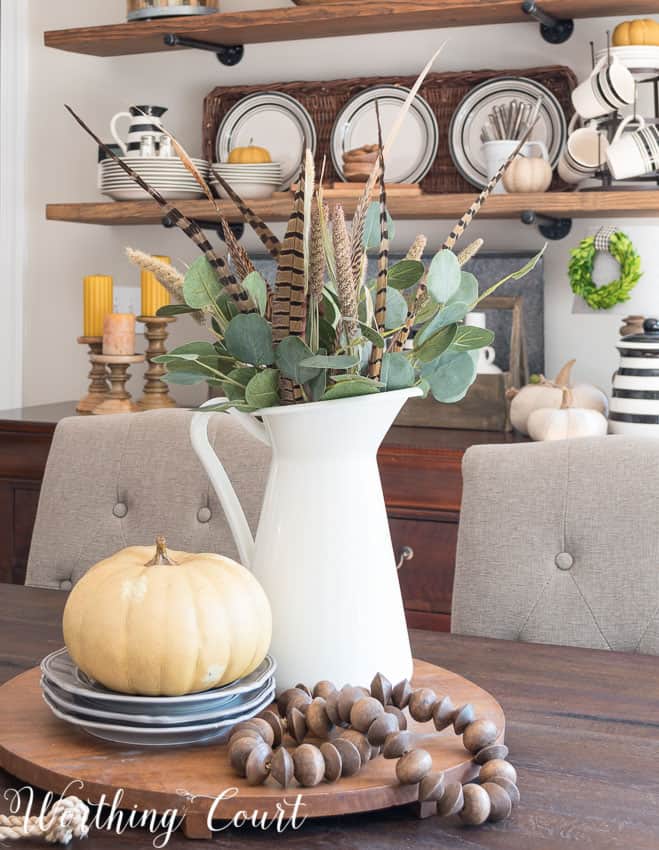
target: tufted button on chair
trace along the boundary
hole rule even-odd
[[[659,652],[659,440],[616,436],[502,446],[480,446],[469,449],[463,460],[464,485],[453,597],[452,631],[461,634],[653,654]]]
[[[195,552],[217,552],[238,560],[236,548],[222,509],[191,446],[189,436],[190,410],[160,410],[136,414],[68,418],[59,423],[54,437],[45,474],[28,563],[26,583],[30,585],[67,590],[95,563],[130,545],[151,545],[159,533],[167,536],[169,548]],[[257,526],[270,459],[270,449],[249,435],[232,418],[224,414],[210,414],[209,435],[233,483],[253,532]]]

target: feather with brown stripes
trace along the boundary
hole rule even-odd
[[[264,221],[251,209],[211,165],[210,180],[211,187],[217,191],[219,186],[227,193],[239,210],[244,220],[254,231],[273,258],[277,260],[281,247],[281,243]]]
[[[213,206],[219,219],[228,253],[232,260],[234,268],[242,280],[255,270],[249,257],[236,238],[227,220],[222,214],[219,205],[208,184],[185,149],[171,132],[163,127],[163,131],[171,140],[176,153],[186,169],[192,176]]]
[[[276,344],[289,335],[304,337],[306,329],[307,299],[305,280],[304,239],[305,169],[303,161],[301,168],[292,211],[279,255],[272,306],[272,323],[273,339]],[[280,377],[280,398],[284,404],[296,403],[303,400],[302,388],[291,379]]]
[[[375,305],[375,323],[380,334],[384,333],[385,329],[388,274],[389,248],[385,179],[385,168],[383,155],[382,134],[380,117],[379,104],[376,99],[375,106],[378,134],[380,173],[379,217],[380,223],[380,242],[378,254],[378,264]],[[379,381],[381,373],[384,349],[374,345],[372,349],[369,364],[369,377]]]
[[[177,207],[165,200],[159,192],[153,188],[139,175],[109,148],[85,123],[70,106],[64,105],[77,122],[96,142],[103,151],[117,163],[132,180],[149,194],[161,207],[170,220],[190,238],[204,254],[209,263],[216,273],[220,282],[241,312],[255,312],[256,308],[247,291],[243,289],[231,272],[224,260],[216,254],[199,226],[183,215]]]
[[[502,178],[509,166],[518,155],[533,130],[534,125],[529,127],[516,148],[493,176],[469,208],[458,221],[443,244],[441,250],[452,250],[456,243],[471,223]],[[408,312],[405,325],[397,335],[392,346],[393,352],[402,350],[414,325],[417,313],[427,296],[427,288],[423,279],[418,285],[413,306]]]

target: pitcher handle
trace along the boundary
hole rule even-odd
[[[133,116],[128,112],[118,112],[112,119],[110,125],[110,131],[115,141],[121,149],[125,157],[127,154],[127,147],[125,143],[118,134],[117,128],[117,124],[120,119],[126,117],[132,120]]]
[[[198,411],[193,414],[190,427],[191,444],[208,476],[223,509],[238,551],[241,563],[247,568],[252,569],[255,544],[250,528],[237,495],[222,463],[211,445],[208,435],[208,422],[211,414]],[[202,406],[209,404],[217,404],[217,399],[211,399]],[[241,413],[248,419],[253,418]],[[254,436],[259,436],[253,431]]]

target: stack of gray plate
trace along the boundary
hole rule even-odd
[[[258,714],[273,701],[275,690],[275,661],[268,655],[254,672],[228,685],[204,692],[172,697],[134,696],[111,691],[93,681],[75,666],[67,651],[63,648],[47,656],[41,663],[43,698],[55,716],[97,737],[117,743],[142,746],[174,746],[211,741],[226,734],[233,725]]]

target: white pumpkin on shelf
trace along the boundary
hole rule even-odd
[[[560,408],[542,408],[534,410],[528,418],[528,428],[529,436],[535,441],[541,441],[560,440],[593,436],[606,436],[608,423],[604,415],[597,410],[575,407],[572,390],[566,387],[562,390],[562,400]]]
[[[529,435],[529,418],[535,410],[548,408],[559,409],[563,401],[563,387],[571,388],[573,406],[576,408],[596,411],[606,417],[608,413],[608,399],[605,393],[594,385],[581,383],[570,387],[572,369],[576,361],[572,359],[562,367],[555,379],[551,381],[540,375],[535,382],[531,382],[520,389],[509,390],[507,395],[510,400],[510,420],[513,427],[523,435]]]
[[[526,156],[520,155],[510,164],[503,177],[503,183],[507,193],[541,193],[546,191],[551,184],[553,173],[550,163],[543,156]]]
[[[157,696],[176,696],[221,686],[251,673],[265,658],[271,642],[272,620],[269,602],[261,586],[250,571],[231,559],[213,554],[192,554],[167,550],[164,538],[158,537],[155,548],[137,546],[126,548],[93,566],[74,587],[67,600],[63,621],[64,639],[71,658],[82,671],[105,687],[123,693]]]

